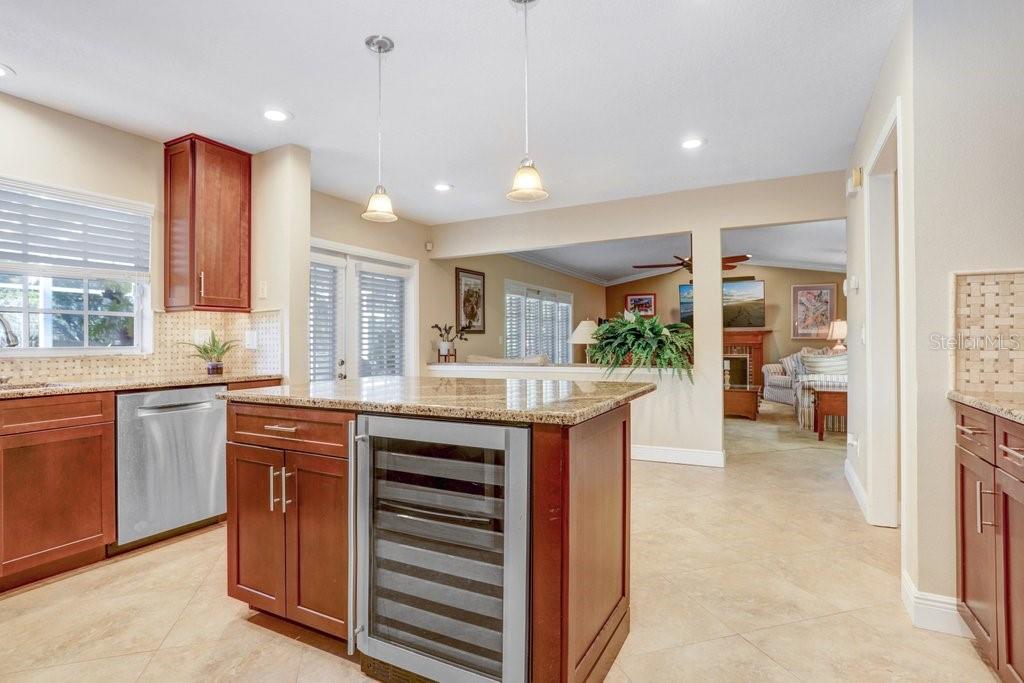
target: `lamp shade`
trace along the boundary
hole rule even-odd
[[[840,341],[846,339],[848,331],[847,321],[843,320],[836,320],[831,322],[827,337],[828,340],[835,341]]]
[[[517,202],[531,202],[540,201],[548,198],[549,194],[543,187],[542,179],[532,160],[526,157],[521,163],[515,174],[511,190],[506,195],[507,199]]]
[[[397,221],[398,217],[394,214],[391,201],[385,189],[382,185],[378,185],[368,201],[366,211],[362,214],[362,218],[369,221],[388,223]]]
[[[597,323],[592,320],[582,320],[572,333],[570,340],[571,344],[594,344],[597,340],[592,336],[598,327]]]

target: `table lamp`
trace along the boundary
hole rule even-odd
[[[835,320],[830,323],[827,339],[831,341],[837,341],[832,350],[834,352],[845,352],[847,349],[844,342],[848,332],[848,328],[847,321],[843,320]]]
[[[589,350],[589,346],[597,341],[593,335],[598,327],[597,323],[592,320],[583,320],[577,326],[573,332],[570,339],[571,344],[576,345],[585,345],[586,364],[590,364]]]

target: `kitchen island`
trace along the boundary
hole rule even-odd
[[[604,678],[629,631],[629,527],[630,401],[655,390],[651,383],[554,380],[381,377],[221,393],[228,403],[228,593],[250,605],[348,640],[350,653],[358,649],[365,673],[383,680],[398,680],[408,672],[434,680],[578,681]]]

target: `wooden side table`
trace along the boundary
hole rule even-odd
[[[825,418],[831,416],[847,417],[847,390],[834,390],[816,389],[812,387],[815,401],[814,414],[814,429],[817,433],[819,442],[824,440]]]
[[[729,385],[724,387],[724,415],[745,417],[756,421],[758,416],[760,385]]]

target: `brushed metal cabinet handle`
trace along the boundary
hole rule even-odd
[[[279,498],[275,498],[274,491],[274,484],[275,478],[278,474],[273,466],[271,465],[268,473],[269,477],[269,512],[275,512],[275,503],[279,501]]]
[[[295,433],[298,431],[298,427],[294,426],[278,425],[264,425],[264,430],[269,431],[281,432],[286,433]]]
[[[287,514],[287,505],[293,503],[293,500],[288,498],[287,485],[287,478],[293,476],[294,472],[288,472],[286,468],[282,466],[280,471],[281,481],[281,487],[282,491],[281,496],[282,510],[282,514]]]
[[[1002,444],[998,444],[997,448],[1002,452],[1010,456],[1014,457],[1018,459],[1018,464],[1024,464],[1024,453],[1015,449]]]
[[[956,423],[955,428],[962,433],[969,436],[979,436],[986,435],[987,432],[974,429],[961,425],[957,424]]]
[[[201,270],[199,275],[200,283],[200,297],[205,297],[205,272]]]
[[[996,527],[996,522],[983,522],[982,503],[982,495],[995,495],[995,491],[983,490],[983,484],[980,480],[976,482],[976,529],[978,534],[982,534],[984,526]]]

